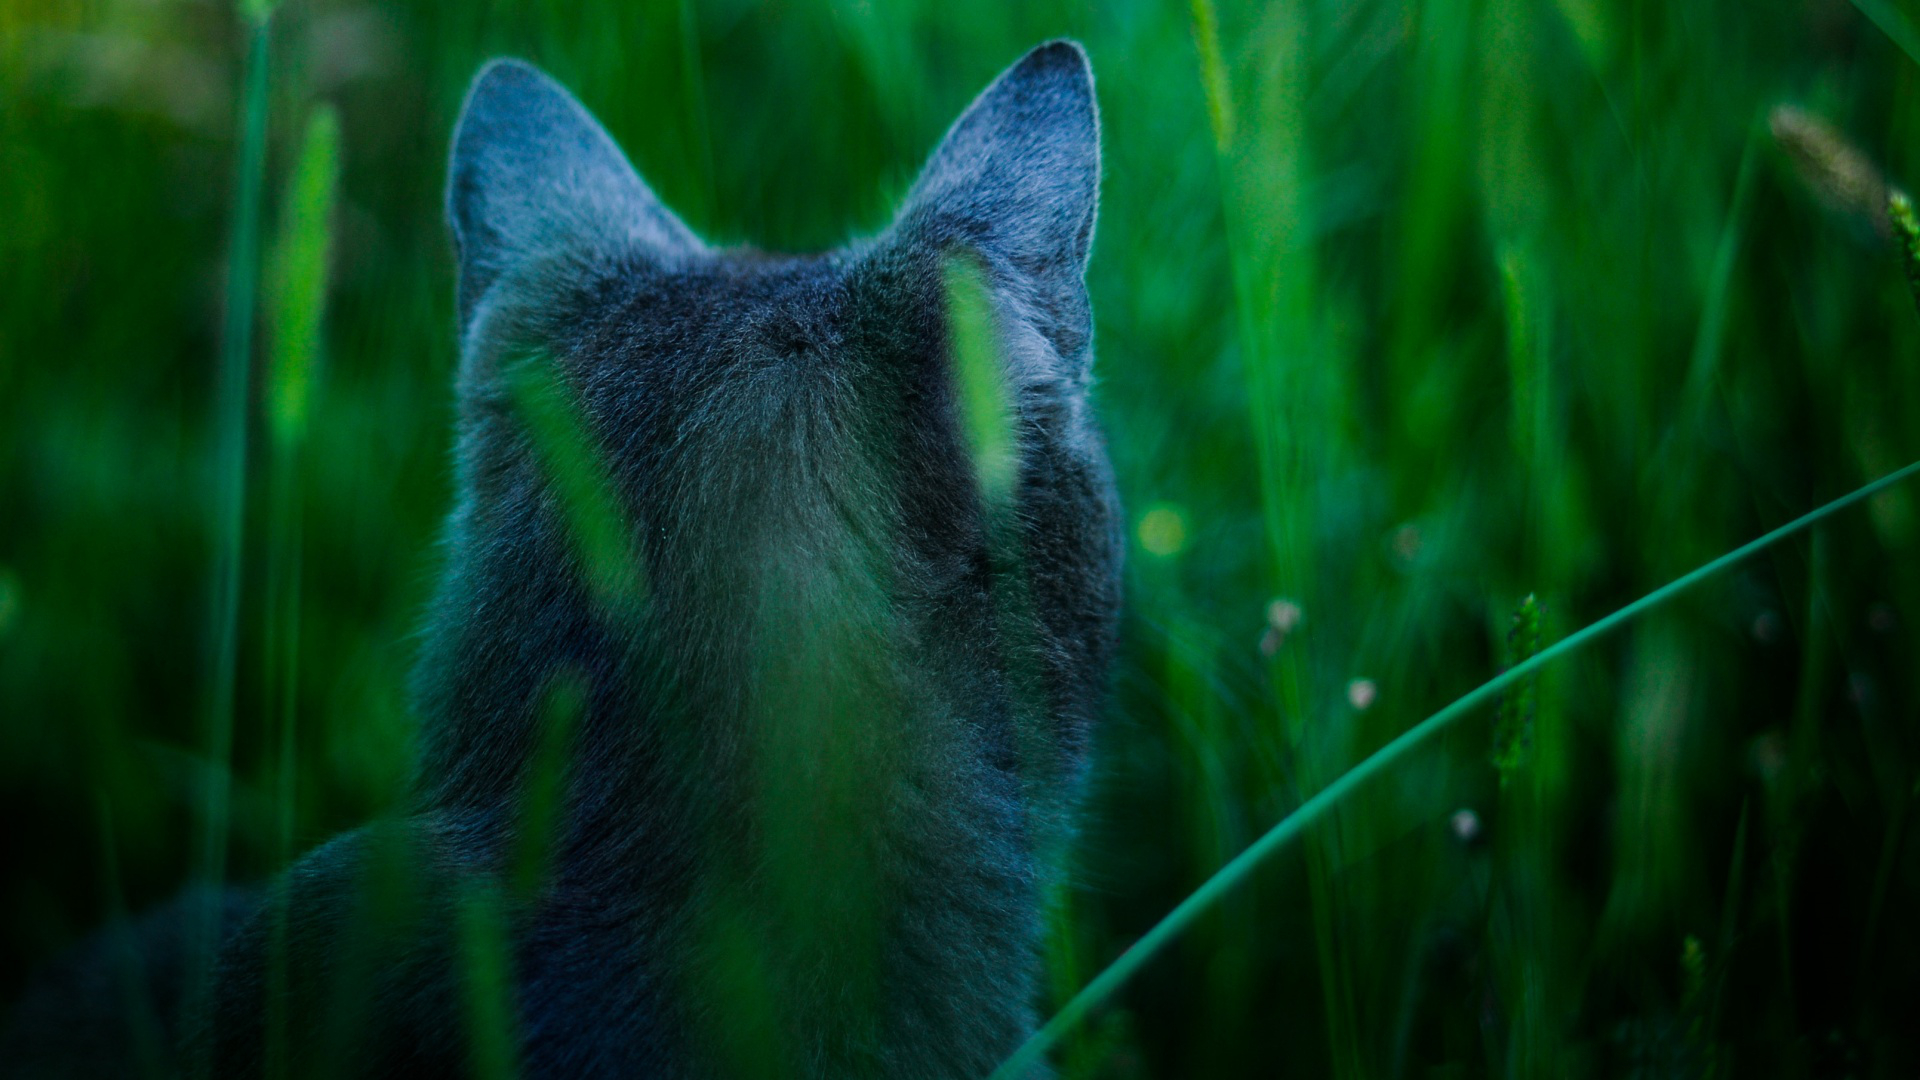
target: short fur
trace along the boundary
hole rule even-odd
[[[290,1070],[378,1076],[467,1075],[477,1037],[467,927],[495,911],[508,944],[508,1050],[525,1076],[984,1076],[1033,1030],[1042,891],[1069,816],[1113,650],[1121,547],[1111,473],[1088,405],[1091,327],[1085,284],[1099,173],[1096,103],[1086,57],[1072,42],[1037,47],[986,90],[947,134],[885,234],[824,256],[788,257],[710,249],[658,202],[601,128],[566,91],[524,63],[497,61],[476,77],[454,137],[447,202],[460,265],[458,500],[448,531],[449,566],[428,622],[417,687],[424,739],[418,796],[409,816],[338,838],[300,860],[286,878],[284,1008]],[[542,365],[577,405],[632,544],[631,605],[598,595],[512,387],[527,363]],[[988,289],[1019,442],[1019,481],[1004,513],[981,493],[961,425],[946,283],[955,260],[977,267]],[[216,1004],[191,1049],[224,1078],[262,1073],[278,908],[266,906],[235,934],[222,955]],[[514,860],[552,688],[570,680],[584,689],[550,862],[531,896],[513,894]]]

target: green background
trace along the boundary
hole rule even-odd
[[[1533,593],[1548,642],[1818,503],[1920,456],[1920,326],[1872,196],[1871,165],[1920,183],[1920,66],[1908,0],[1282,0],[1269,4],[769,0],[383,3],[289,0],[270,22],[263,237],[273,267],[301,236],[287,192],[315,109],[338,110],[338,200],[324,222],[327,297],[298,467],[282,467],[264,395],[291,278],[266,275],[244,462],[216,423],[247,33],[240,13],[215,0],[0,0],[0,997],[109,914],[159,902],[190,878],[216,763],[204,727],[227,685],[235,706],[226,872],[241,881],[397,802],[409,773],[408,670],[449,498],[454,274],[440,206],[446,142],[467,79],[487,56],[523,55],[576,90],[670,206],[709,241],[811,251],[878,230],[944,127],[995,73],[1041,39],[1070,34],[1091,52],[1102,112],[1105,178],[1092,269],[1099,403],[1130,515],[1126,639],[1073,870],[1053,909],[1047,999],[1055,1006],[1231,855],[1350,764],[1509,663],[1511,615]],[[1496,769],[1492,716],[1472,718],[1348,801],[1148,968],[1056,1056],[1068,1076],[1911,1076],[1920,1070],[1920,786],[1916,493],[1894,488],[1559,664],[1502,708],[1526,745]],[[234,676],[218,664],[224,476],[246,476]],[[1862,147],[1856,165],[1827,150],[1824,180],[1769,134],[1768,112],[1785,101],[1826,119]],[[284,760],[271,733],[290,714],[298,739]]]

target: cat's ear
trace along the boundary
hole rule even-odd
[[[480,70],[469,91],[453,137],[446,203],[459,260],[459,303],[462,326],[466,327],[482,297],[502,275],[540,259],[550,274],[626,256],[667,261],[702,250],[699,239],[660,203],[600,125],[564,88],[531,66],[515,60],[495,60]]]
[[[918,242],[975,247],[989,261],[1025,275],[1044,294],[1080,295],[1095,222],[1100,166],[1098,116],[1090,64],[1081,46],[1062,39],[1035,48],[992,83],[953,125],[917,180],[896,220],[895,231]]]

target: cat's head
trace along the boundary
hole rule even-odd
[[[1088,399],[1092,327],[1084,276],[1092,242],[1099,176],[1098,122],[1090,68],[1079,46],[1058,41],[1035,49],[997,79],[952,126],[884,234],[823,255],[789,257],[709,247],[656,198],[607,134],[569,93],[525,63],[495,61],[475,78],[454,138],[446,207],[458,249],[462,427],[461,502],[454,524],[454,588],[441,605],[468,606],[478,637],[455,651],[496,650],[484,626],[526,629],[501,611],[554,602],[553,564],[582,550],[559,535],[571,522],[515,407],[513,372],[532,364],[550,372],[578,407],[648,595],[650,630],[688,683],[748,684],[741,669],[763,670],[794,637],[857,652],[870,637],[943,659],[951,695],[1022,682],[1034,688],[1063,744],[1077,751],[1101,697],[1119,599],[1118,505]],[[1015,476],[998,498],[981,475],[978,439],[971,440],[951,294],[964,279],[983,304]]]

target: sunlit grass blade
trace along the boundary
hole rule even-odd
[[[646,597],[644,568],[618,494],[574,396],[549,356],[537,354],[517,360],[506,372],[508,387],[559,503],[589,587],[604,609],[633,614]]]
[[[1234,117],[1225,68],[1221,55],[1217,12],[1211,0],[1191,0],[1191,23],[1216,151],[1224,155],[1232,145],[1234,130]]]
[[[310,397],[319,359],[331,240],[330,224],[339,176],[340,130],[335,110],[321,105],[311,117],[286,196],[280,235],[275,247],[267,300],[271,339],[266,390],[268,421],[276,442],[283,445],[298,440],[304,433]]]
[[[293,856],[297,774],[296,711],[299,679],[302,545],[301,514],[301,452],[305,439],[309,405],[320,362],[331,240],[331,222],[339,177],[340,139],[338,117],[330,107],[321,105],[311,117],[283,201],[279,231],[269,262],[265,302],[270,346],[263,393],[272,448],[267,594],[268,695],[264,712],[274,725],[269,742],[276,753],[274,845],[274,866],[286,866]],[[269,941],[265,1071],[270,1078],[289,1075],[286,1007],[287,967],[285,893],[273,894],[274,922]]]
[[[1322,788],[1212,876],[1109,964],[993,1073],[994,1078],[1020,1077],[1063,1035],[1105,1001],[1206,911],[1292,840],[1372,778],[1385,771],[1454,722],[1490,702],[1515,685],[1533,677],[1541,668],[1660,606],[1745,559],[1919,473],[1920,462],[1915,462],[1838,498],[1707,563],[1521,661],[1408,730]]]
[[[1019,447],[1014,408],[997,342],[991,292],[979,266],[964,259],[954,259],[946,266],[946,286],[962,427],[970,449],[980,493],[990,506],[1003,505],[1012,497],[1019,473]]]

